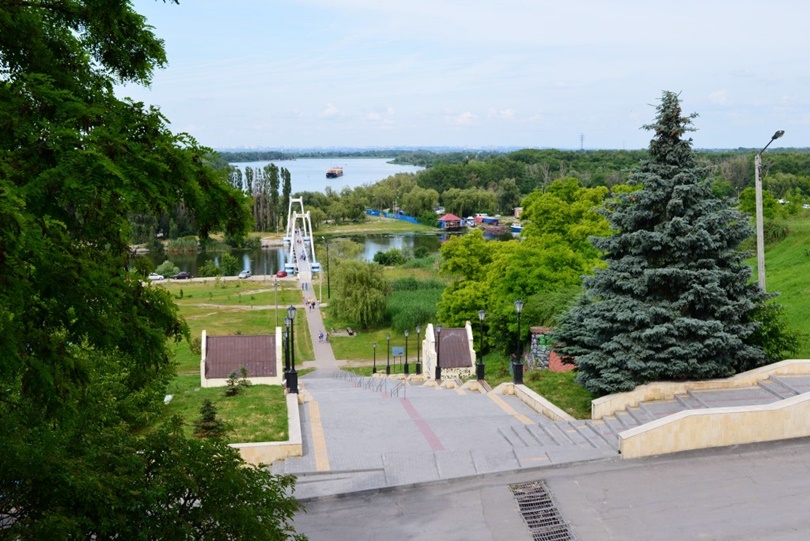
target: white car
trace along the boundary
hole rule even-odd
[[[148,277],[148,280],[153,281],[160,281],[165,279],[164,276],[156,273],[150,273]]]
[[[238,274],[238,278],[242,279],[246,279],[251,277],[252,275],[251,271],[249,270],[243,270]]]

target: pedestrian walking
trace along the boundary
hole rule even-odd
[[[319,331],[318,338],[319,338],[319,342],[323,342],[324,336],[324,335],[323,331]]]

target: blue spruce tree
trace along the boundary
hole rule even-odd
[[[696,165],[690,139],[685,137],[696,115],[683,116],[677,94],[664,91],[655,123],[644,127],[656,133],[649,146],[650,159],[633,174],[630,183],[643,185],[640,191],[618,195],[610,211],[613,236],[591,239],[604,256],[607,267],[584,279],[584,294],[578,303],[563,316],[554,337],[562,354],[576,359],[579,383],[594,393],[604,394],[629,390],[640,384],[657,380],[680,380],[724,377],[770,362],[758,342],[760,322],[756,319],[768,297],[750,278],[753,271],[745,264],[738,245],[752,233],[746,216],[714,197],[706,178],[706,171]]]

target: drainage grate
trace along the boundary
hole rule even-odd
[[[520,511],[530,530],[534,541],[576,541],[576,538],[570,530],[568,524],[562,519],[551,494],[543,481],[533,482],[509,485],[519,507]]]

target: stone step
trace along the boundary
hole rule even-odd
[[[796,390],[788,388],[773,379],[769,379],[758,382],[758,386],[763,389],[774,395],[779,401],[797,395]]]
[[[613,414],[617,421],[627,429],[636,427],[640,424],[635,418],[625,411],[618,411]]]
[[[604,423],[600,421],[580,420],[570,421],[568,423],[575,427],[590,446],[596,449],[603,448],[616,448],[615,444],[606,439],[601,432],[601,428],[597,429],[594,423],[599,423],[600,426],[604,426]]]
[[[685,409],[700,409],[704,406],[697,400],[694,397],[687,394],[681,394],[675,396],[675,400],[679,402],[683,407]]]
[[[593,431],[599,435],[611,449],[618,449],[619,441],[619,431],[616,425],[619,424],[613,418],[608,417],[601,420],[590,420],[586,421]]]
[[[635,420],[636,424],[639,425],[655,420],[655,417],[649,414],[643,409],[637,406],[635,407],[630,407],[625,410],[628,415]]]

